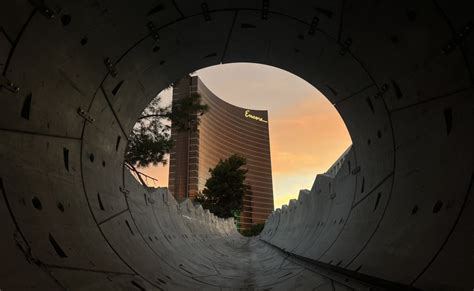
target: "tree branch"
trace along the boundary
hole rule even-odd
[[[139,180],[143,186],[147,187],[146,183],[145,182],[142,178],[139,171],[135,168],[135,166],[130,163],[126,161],[125,162],[132,170],[133,171],[135,172]]]
[[[154,117],[165,118],[169,116],[168,114],[153,114],[149,115],[145,115],[138,118],[138,120],[141,120],[142,119]]]

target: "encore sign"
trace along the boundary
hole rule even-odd
[[[264,123],[268,123],[269,122],[265,120],[261,117],[253,115],[250,112],[250,110],[246,110],[245,113],[245,117],[251,119],[259,121]]]

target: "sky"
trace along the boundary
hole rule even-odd
[[[251,63],[235,63],[212,66],[194,72],[212,92],[220,98],[232,104],[240,107],[263,110],[268,110],[269,118],[270,142],[275,208],[279,208],[291,199],[296,199],[300,189],[310,189],[318,173],[324,173],[351,144],[351,139],[344,122],[335,108],[323,94],[306,81],[286,71],[270,66]],[[139,170],[158,179],[156,186],[168,186],[168,166],[158,165]],[[171,103],[172,90],[167,90],[160,93],[164,106]]]

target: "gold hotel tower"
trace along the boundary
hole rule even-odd
[[[252,110],[235,106],[222,100],[210,91],[197,76],[192,77],[188,76],[176,83],[173,89],[173,101],[188,97],[196,92],[202,96],[202,103],[209,105],[209,111],[202,115],[198,131],[177,131],[172,129],[172,135],[175,145],[170,154],[169,189],[178,201],[194,197],[198,192],[203,190],[206,182],[209,177],[209,169],[215,167],[219,160],[227,158],[233,154],[238,154],[246,158],[248,171],[245,183],[251,187],[251,194],[244,197],[240,223],[241,229],[248,229],[251,225],[263,223],[274,209],[270,149],[268,115],[267,111]],[[190,127],[195,126],[191,120]]]

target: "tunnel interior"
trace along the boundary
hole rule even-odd
[[[313,1],[251,0],[231,1],[188,1],[184,0],[96,1],[19,0],[0,3],[0,105],[1,156],[0,179],[1,254],[0,287],[5,290],[139,290],[220,289],[233,288],[277,290],[358,290],[373,285],[423,289],[470,290],[474,285],[473,143],[474,121],[473,82],[474,38],[471,32],[474,12],[469,1]],[[354,144],[337,175],[317,174],[312,190],[271,215],[260,237],[249,240],[238,235],[231,221],[218,219],[188,201],[178,205],[166,190],[147,191],[130,174],[122,161],[128,135],[141,111],[157,93],[187,73],[207,66],[235,62],[253,62],[271,65],[292,72],[315,86],[334,104],[347,126]]]

